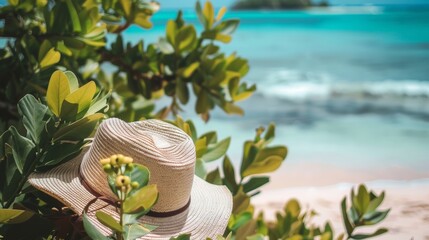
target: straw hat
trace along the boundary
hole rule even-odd
[[[98,160],[119,153],[132,157],[136,163],[142,164],[148,167],[151,173],[150,184],[157,184],[159,195],[158,202],[153,206],[151,216],[146,215],[138,221],[159,227],[141,239],[168,239],[172,236],[176,236],[182,233],[191,233],[191,239],[203,239],[223,234],[232,210],[232,197],[228,189],[224,186],[219,186],[208,183],[194,175],[195,159],[195,148],[191,138],[179,128],[159,120],[150,120],[128,123],[118,119],[112,118],[102,122],[97,130],[92,144],[89,149],[70,161],[44,173],[33,173],[28,180],[33,186],[57,199],[80,215],[87,204],[97,196],[101,195],[115,200],[115,196],[111,191],[106,180],[106,176]],[[110,230],[100,223],[94,216],[95,212],[101,210],[118,219],[119,218],[114,206],[99,199],[94,203],[90,205],[88,212],[91,222],[106,235],[110,234]]]

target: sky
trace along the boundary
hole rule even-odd
[[[429,4],[429,0],[327,0],[332,4],[336,5],[349,4],[357,5],[362,4],[419,4]],[[173,9],[182,8],[191,8],[195,5],[195,0],[158,0],[163,8],[169,8],[167,9],[175,8]],[[231,5],[235,0],[211,0],[215,7],[227,6]]]

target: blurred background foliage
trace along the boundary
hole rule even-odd
[[[210,2],[196,3],[195,9],[203,29],[198,33],[194,25],[186,23],[179,10],[176,19],[168,21],[164,36],[154,43],[146,43],[142,40],[134,44],[127,42],[121,33],[134,24],[148,30],[152,25],[149,18],[159,10],[159,3],[134,0],[10,0],[8,5],[0,8],[0,37],[8,39],[0,50],[0,71],[1,77],[0,102],[0,129],[2,133],[0,140],[1,203],[0,234],[8,239],[80,239],[86,235],[82,227],[81,218],[47,195],[36,190],[25,182],[33,171],[45,171],[74,157],[85,147],[102,117],[117,117],[127,121],[149,118],[167,119],[190,135],[196,145],[196,175],[214,184],[226,185],[234,197],[233,212],[225,233],[226,239],[263,239],[267,237],[274,239],[333,239],[334,235],[329,223],[322,228],[311,226],[309,221],[314,212],[302,212],[299,204],[294,199],[287,203],[283,213],[278,213],[276,222],[265,222],[262,213],[257,215],[251,203],[251,197],[259,193],[259,188],[269,182],[268,174],[278,169],[287,156],[287,147],[270,145],[276,133],[274,124],[256,129],[255,138],[244,143],[240,168],[236,170],[226,154],[230,143],[230,138],[219,140],[215,131],[198,135],[193,123],[178,116],[184,105],[191,103],[190,98],[195,95],[195,111],[206,123],[210,118],[210,113],[216,106],[228,114],[243,115],[243,111],[236,103],[250,97],[257,87],[242,80],[249,70],[248,61],[235,54],[226,55],[219,46],[231,42],[233,33],[240,22],[236,19],[223,19],[226,8],[215,10]],[[366,235],[354,233],[355,228],[380,222],[389,213],[377,210],[383,199],[384,194],[379,196],[360,189],[357,196],[352,195],[352,205],[348,211],[344,200],[342,204],[346,233],[337,238],[365,238],[384,233],[385,229]],[[207,163],[223,158],[221,165],[210,172]],[[162,96],[171,102],[165,106],[154,105]],[[187,239],[189,235],[182,235],[177,239]],[[107,44],[109,35],[114,40]],[[20,227],[28,230],[19,231]]]

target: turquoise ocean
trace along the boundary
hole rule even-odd
[[[302,11],[230,11],[224,17],[241,19],[241,23],[230,44],[221,46],[226,53],[234,53],[249,59],[251,69],[245,80],[251,83],[256,83],[258,88],[254,96],[238,105],[245,109],[245,117],[229,116],[220,111],[214,111],[210,122],[206,125],[194,115],[192,103],[186,107],[183,116],[195,120],[201,132],[217,129],[223,137],[233,136],[229,155],[238,164],[241,154],[243,141],[252,138],[256,127],[273,122],[277,123],[277,136],[275,144],[286,144],[290,149],[289,155],[278,176],[287,178],[299,166],[312,169],[308,177],[317,181],[318,173],[334,168],[349,171],[353,177],[342,177],[337,181],[361,181],[379,179],[409,179],[429,177],[429,6],[395,6],[357,6],[318,8]],[[166,21],[174,18],[177,11],[163,9],[153,17],[154,28],[148,31],[134,27],[127,30],[124,35],[130,42],[143,38],[150,43],[164,35]],[[184,10],[185,21],[198,24],[197,17],[192,9]]]

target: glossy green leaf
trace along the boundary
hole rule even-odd
[[[375,237],[385,233],[389,231],[388,230],[384,228],[382,228],[377,230],[373,233],[369,234],[355,234],[350,237],[353,239],[365,239]]]
[[[14,126],[12,126],[8,129],[11,135],[12,141],[12,149],[13,157],[15,161],[17,167],[20,173],[22,173],[26,170],[26,166],[32,164],[30,163],[36,159],[31,159],[34,154],[35,150],[35,144],[29,139],[25,137],[20,135]]]
[[[30,219],[34,214],[34,212],[22,210],[14,209],[0,209],[0,224],[15,224],[24,222]]]
[[[179,30],[176,37],[176,45],[179,51],[187,51],[192,50],[196,43],[196,31],[194,26],[192,25],[187,25]]]
[[[200,62],[195,62],[191,64],[185,68],[182,74],[183,77],[185,78],[189,78],[195,71],[200,66]]]
[[[204,161],[203,161],[199,158],[196,159],[195,170],[195,175],[196,175],[201,178],[204,179],[206,178],[207,171],[205,165]]]
[[[294,217],[298,217],[301,211],[301,208],[299,202],[295,199],[290,199],[286,204],[284,208],[285,212],[289,214]]]
[[[202,155],[206,152],[207,148],[206,138],[202,137],[204,138],[200,138],[195,142],[196,156],[197,158],[201,158]]]
[[[215,28],[219,30],[221,34],[227,35],[231,35],[236,30],[238,26],[240,21],[237,19],[230,19],[232,20],[228,20],[224,21]]]
[[[131,15],[132,5],[132,1],[130,0],[119,0],[120,3],[125,14],[126,19],[127,18]]]
[[[175,237],[171,237],[170,240],[190,240],[191,234],[185,233],[187,234],[180,234],[179,236]]]
[[[233,218],[233,221],[230,222],[228,228],[234,231],[236,230],[245,224],[250,220],[252,219],[252,214],[249,212],[243,212]]]
[[[60,116],[67,119],[73,119],[79,114],[88,110],[96,91],[96,84],[92,81],[86,84],[75,91],[66,96],[63,102],[61,110]]]
[[[223,17],[225,14],[227,10],[228,9],[224,6],[220,8],[216,17],[216,21],[220,21]]]
[[[138,211],[148,211],[155,204],[158,199],[158,192],[156,184],[152,184],[144,187],[143,187],[132,195],[128,197],[124,203],[123,204],[123,208],[125,213],[134,213]]]
[[[158,227],[146,224],[143,225],[138,223],[132,223],[134,224],[129,224],[124,226],[124,232],[123,237],[124,235],[124,240],[133,240],[137,239],[146,235],[157,228]]]
[[[353,233],[353,228],[351,224],[348,216],[347,213],[346,198],[343,198],[342,202],[341,203],[341,209],[342,213],[343,221],[344,224],[348,235],[351,235],[352,231]]]
[[[90,136],[99,120],[103,118],[104,114],[100,113],[96,113],[96,114],[91,115],[74,122],[71,124],[67,126],[63,127],[54,134],[53,138],[54,141],[63,140],[71,140],[80,141]]]
[[[199,1],[197,1],[195,7],[198,18],[201,24],[207,28],[206,26],[207,26],[206,20],[203,13],[201,5]]]
[[[74,33],[75,32],[81,32],[82,30],[81,24],[79,18],[79,16],[75,7],[72,1],[73,0],[66,0],[66,2],[68,10],[72,24]]]
[[[84,213],[83,216],[83,224],[85,231],[91,239],[96,240],[108,240],[111,239],[107,237],[102,234],[90,221],[86,213]]]
[[[22,120],[23,124],[27,131],[27,136],[29,136],[32,141],[37,144],[40,142],[41,135],[44,129],[46,122],[44,120],[47,113],[48,109],[45,105],[41,104],[33,95],[27,94],[18,102],[18,113],[22,116]]]
[[[64,73],[66,76],[69,83],[70,92],[74,92],[75,91],[79,88],[79,84],[78,80],[76,76],[73,72],[69,71],[65,71]]]
[[[364,215],[363,218],[365,225],[373,225],[378,223],[385,219],[388,214],[390,210],[386,210],[388,211],[378,211],[367,214]]]
[[[287,154],[287,148],[284,146],[278,146],[274,147],[267,147],[259,151],[256,156],[256,162],[261,161],[271,156],[278,156],[282,158],[283,160],[286,158]]]
[[[235,193],[237,191],[238,187],[235,176],[235,171],[233,166],[228,156],[225,156],[223,162],[224,181],[224,183],[232,193]]]
[[[205,180],[210,183],[218,185],[222,185],[222,177],[221,179],[219,168],[216,168],[216,169],[208,173]]]
[[[172,45],[168,42],[167,41],[166,39],[162,38],[160,38],[158,42],[158,46],[162,53],[166,54],[166,55],[174,53],[174,49]]]
[[[217,143],[209,145],[205,154],[201,157],[203,161],[208,162],[218,159],[224,155],[225,155],[227,150],[228,150],[230,142],[230,137],[227,138]]]
[[[210,1],[206,1],[204,5],[203,11],[202,12],[206,21],[206,27],[210,29],[214,22],[214,9],[212,3]]]
[[[364,185],[360,185],[358,189],[358,193],[357,198],[359,205],[359,209],[361,213],[364,213],[366,210],[368,206],[370,201],[370,197],[368,192],[365,186]]]
[[[274,139],[275,135],[275,125],[272,123],[270,123],[268,127],[268,128],[265,133],[264,138],[267,143],[271,142]]]
[[[386,193],[382,192],[379,197],[377,197],[370,201],[370,203],[369,203],[367,208],[367,212],[371,212],[376,210],[381,204],[384,199],[385,194]]]
[[[189,98],[189,91],[187,85],[185,81],[181,79],[177,79],[176,88],[176,94],[178,98],[182,104],[186,104],[188,102]]]
[[[176,40],[177,30],[177,25],[175,21],[171,20],[170,19],[167,23],[166,32],[166,37],[169,43],[173,45],[173,47],[176,43],[175,38]]]
[[[269,182],[269,177],[252,177],[249,181],[244,184],[243,185],[243,191],[247,193],[256,189],[264,185]]]
[[[196,106],[196,111],[199,115],[200,114],[204,113],[208,111],[210,107],[210,99],[208,95],[209,94],[202,90],[201,90],[199,94],[198,94]]]
[[[48,87],[46,96],[46,100],[48,105],[50,109],[56,116],[60,116],[61,108],[62,108],[62,104],[66,96],[70,94],[70,89],[69,82],[67,77],[62,71],[58,70],[57,69],[51,76]]]
[[[64,41],[58,41],[56,47],[59,52],[63,54],[68,56],[72,56],[73,54],[71,50],[65,45]]]
[[[85,142],[81,141],[76,143],[64,142],[58,141],[52,145],[48,148],[46,154],[42,157],[40,165],[35,169],[38,171],[45,171],[66,161],[67,160],[71,159],[76,156],[80,153],[82,149],[81,149]]]
[[[108,92],[108,93],[101,97],[97,99],[93,99],[88,110],[85,115],[86,116],[88,116],[104,110],[104,113],[109,108],[108,101],[111,95],[111,91]]]
[[[140,164],[134,163],[134,167],[129,174],[128,172],[127,174],[132,180],[138,182],[140,187],[132,189],[129,193],[129,195],[132,195],[139,190],[148,184],[150,177],[150,173],[148,168],[147,167]]]
[[[284,159],[278,156],[269,156],[263,160],[256,162],[256,161],[252,163],[248,168],[243,171],[243,177],[249,176],[249,175],[266,173],[271,172],[279,168],[283,160]]]
[[[142,12],[138,12],[140,13],[135,14],[134,21],[134,23],[143,28],[148,29],[152,27],[152,23],[149,20],[149,16]]]
[[[53,48],[51,48],[46,54],[40,62],[40,68],[42,68],[42,69],[50,66],[59,62],[61,57],[61,54]]]
[[[238,214],[247,210],[250,204],[250,197],[243,192],[241,188],[240,188],[237,193],[233,196],[233,209],[232,213],[234,214]]]
[[[95,215],[99,222],[108,227],[114,231],[119,232],[123,232],[122,226],[111,216],[109,214],[99,211],[95,213]]]

